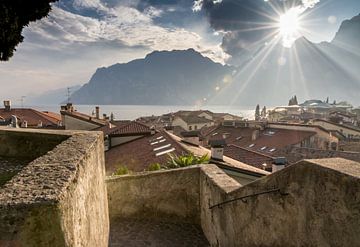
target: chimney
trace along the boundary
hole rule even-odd
[[[28,123],[25,119],[22,123],[21,127],[23,128],[27,128],[28,127]]]
[[[287,161],[285,157],[279,157],[275,158],[273,163],[272,166],[272,171],[273,173],[277,171],[282,170],[284,167],[285,169],[285,163],[286,165]]]
[[[258,140],[257,139],[259,136],[259,130],[254,130],[252,133],[252,141]]]
[[[211,147],[211,159],[216,160],[224,161],[223,160],[223,156],[224,148],[226,144],[225,140],[221,139],[222,140],[210,140],[209,143]]]
[[[5,111],[11,111],[11,101],[9,100],[5,100],[3,101],[4,105]]]
[[[12,115],[11,118],[11,127],[16,128],[18,128],[18,120],[16,116],[14,115]]]
[[[114,121],[115,118],[114,117],[113,111],[112,113],[111,111],[110,117],[110,121]]]
[[[72,103],[67,103],[66,106],[66,110],[69,112],[73,112],[74,111],[74,107],[73,107]]]
[[[151,126],[150,129],[151,136],[152,134],[153,136],[156,132],[155,126]]]
[[[97,106],[95,107],[96,115],[96,119],[99,119],[100,117],[100,110],[99,106]]]

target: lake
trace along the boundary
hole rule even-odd
[[[254,109],[245,109],[238,106],[202,106],[200,109],[199,107],[186,105],[186,106],[177,105],[172,106],[152,105],[99,105],[100,109],[100,116],[105,113],[109,116],[112,112],[117,120],[134,120],[142,116],[160,115],[181,110],[209,110],[213,112],[223,112],[232,114],[243,117],[249,119],[254,119]],[[35,105],[33,106],[26,106],[26,108],[30,107],[41,111],[45,111],[60,112],[60,105]],[[75,105],[75,109],[79,112],[91,115],[94,110],[96,105]]]

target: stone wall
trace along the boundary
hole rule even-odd
[[[107,179],[107,186],[109,206],[110,222],[113,218],[120,217],[125,217],[146,218],[157,217],[163,219],[167,218],[176,221],[186,221],[200,224],[199,179],[199,169],[197,165],[193,167],[164,171],[154,172],[149,172],[139,175],[114,176]]]
[[[360,195],[360,164],[342,159],[327,159],[322,160],[303,161],[240,188],[213,167],[202,167],[203,171],[200,176],[201,196],[201,221],[204,232],[212,246],[350,246],[360,246],[360,209],[359,205]],[[209,206],[228,200],[275,189],[280,189],[281,193],[275,192],[268,193],[239,200],[209,209]]]
[[[270,246],[360,246],[360,209],[359,205],[360,197],[360,164],[355,162],[342,159],[325,159],[321,160],[305,160],[243,186],[227,175],[216,166],[211,164],[159,172],[110,178],[107,182],[109,200],[110,220],[117,217],[159,218],[163,220],[190,220],[194,223],[200,224],[211,246]],[[230,200],[234,201],[219,206],[211,207],[217,204]],[[234,199],[247,196],[241,200],[234,200]]]
[[[96,246],[103,247],[108,246],[109,225],[107,195],[105,183],[105,174],[103,136],[101,132],[71,132],[65,131],[53,132],[37,130],[15,130],[26,136],[27,132],[32,138],[37,131],[42,138],[43,143],[47,143],[46,137],[53,139],[66,137],[66,139],[44,155],[36,159],[24,168],[0,189],[0,246]],[[30,142],[29,146],[38,146]],[[62,137],[49,136],[47,135],[58,135]]]
[[[343,151],[354,152],[360,152],[360,141],[341,141],[339,145],[339,149]]]
[[[280,150],[276,153],[276,155],[285,157],[288,159],[289,163],[293,164],[301,160],[306,159],[310,159],[331,158],[335,158],[337,157],[355,161],[360,163],[360,149],[355,152],[349,152],[330,150],[322,150],[318,149],[306,148],[290,146],[290,147]]]
[[[40,132],[30,129],[25,131],[17,129],[5,128],[0,128],[0,156],[11,157],[23,158],[30,159],[34,159],[44,154],[69,137],[71,133],[62,132],[62,134],[53,134],[57,132],[49,130]]]

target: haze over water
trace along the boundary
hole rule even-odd
[[[243,117],[243,118],[252,119],[254,118],[254,109],[245,109],[241,107],[237,106],[204,106],[200,107],[194,106],[174,105],[170,106],[148,105],[100,105],[100,114],[106,113],[109,116],[112,112],[114,115],[116,120],[134,120],[140,117],[145,116],[149,116],[154,115],[158,116],[164,114],[181,110],[199,110],[199,109],[222,113],[228,113]],[[23,106],[26,108],[30,107],[42,111],[50,111],[54,112],[59,113],[60,109],[60,105],[42,105],[38,106],[34,105],[35,106]],[[75,109],[79,112],[84,113],[90,115],[95,111],[95,105],[75,105]]]

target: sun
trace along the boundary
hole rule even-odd
[[[301,15],[302,11],[300,8],[294,7],[293,7],[279,17],[278,24],[279,32],[282,37],[284,47],[291,47],[291,46],[294,42],[300,35],[301,23]]]

